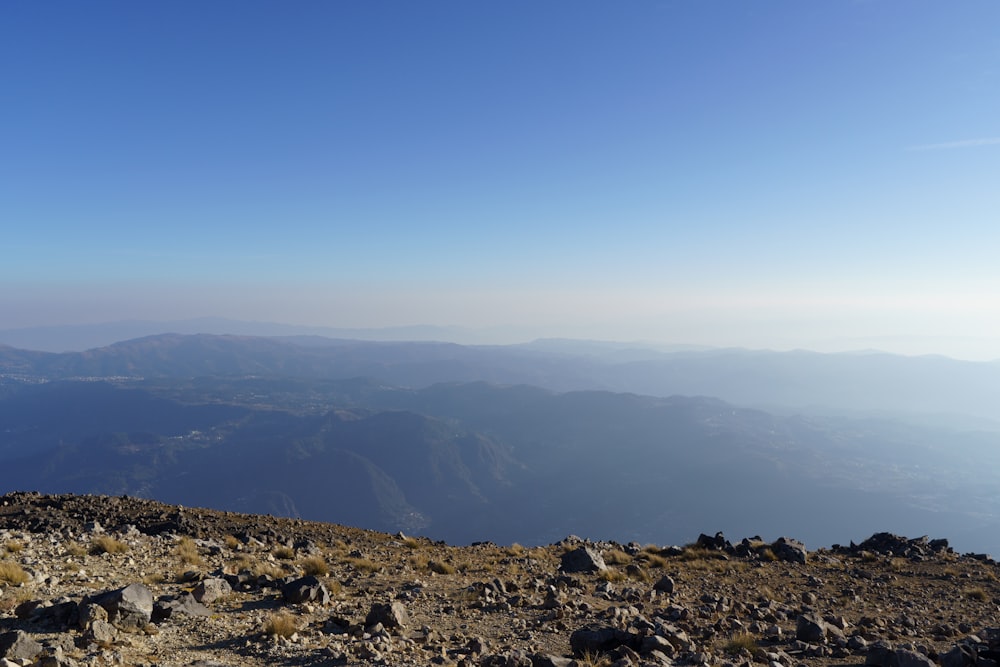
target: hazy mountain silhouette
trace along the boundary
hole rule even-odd
[[[313,338],[288,339],[226,336],[166,334],[122,342],[78,353],[51,354],[0,347],[0,373],[46,378],[130,376],[152,377],[239,376],[249,375],[336,379],[366,377],[395,385],[423,388],[435,383],[484,381],[502,384],[528,384],[560,392],[599,389],[659,396],[684,395],[714,396],[735,404],[777,410],[792,408],[798,411],[893,413],[921,420],[954,423],[968,427],[1000,429],[1000,363],[968,362],[939,357],[906,357],[879,353],[835,354],[725,350],[662,352],[637,347],[549,341],[527,346],[465,346],[448,343],[414,342],[397,343]]]
[[[372,381],[202,379],[135,383],[126,389],[95,382],[10,386],[0,404],[0,431],[4,433],[3,489],[28,488],[54,492],[137,494],[182,504],[289,514],[392,531],[401,529],[451,541],[550,542],[570,533],[644,542],[682,541],[718,528],[733,534],[794,534],[818,545],[844,535],[890,529],[910,533],[950,534],[959,548],[1000,551],[996,537],[1000,482],[982,472],[1000,463],[1000,436],[923,428],[891,421],[773,415],[708,398],[662,398],[597,391],[557,393],[535,387],[453,383],[418,389],[394,388]]]

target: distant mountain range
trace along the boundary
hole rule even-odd
[[[571,533],[642,542],[682,542],[718,529],[733,534],[794,534],[816,545],[828,544],[880,529],[950,535],[958,549],[1000,552],[1000,480],[987,473],[1000,463],[1000,434],[961,432],[912,426],[893,421],[773,415],[708,398],[660,398],[598,391],[557,393],[535,387],[452,383],[417,389],[391,387],[376,381],[201,377],[108,382],[4,383],[0,408],[0,490],[35,489],[40,491],[139,495],[182,504],[294,516],[425,535],[458,543],[477,541],[548,543]]]
[[[452,341],[470,344],[482,343],[503,334],[504,330],[476,330],[453,326],[419,326],[372,328],[341,328],[292,325],[268,322],[241,321],[222,318],[196,318],[170,321],[131,320],[79,325],[41,326],[0,330],[0,345],[47,352],[77,352],[110,345],[117,342],[167,333],[229,335],[265,337],[307,337],[383,341]]]
[[[79,352],[49,353],[0,346],[0,489],[138,495],[176,503],[340,522],[389,531],[402,530],[451,541],[552,542],[570,533],[638,542],[676,542],[719,529],[731,534],[794,535],[819,546],[882,530],[911,534],[947,534],[959,549],[1000,552],[1000,481],[988,472],[1000,465],[1000,364],[962,362],[936,357],[731,350],[661,351],[626,345],[552,340],[512,346],[466,346],[449,343],[358,341],[311,336],[277,337],[160,334]]]
[[[730,350],[691,350],[667,352],[625,345],[559,341],[503,346],[471,346],[431,342],[381,342],[308,337],[272,338],[233,336],[164,334],[121,342],[81,352],[47,353],[0,346],[0,374],[28,378],[249,376],[338,379],[364,376],[397,386],[425,387],[435,383],[484,381],[501,384],[527,384],[555,391],[603,390],[665,397],[675,395],[716,397],[734,404],[782,413],[877,415],[966,428],[1000,430],[1000,362],[968,362],[939,357],[908,357],[878,353],[832,354]]]

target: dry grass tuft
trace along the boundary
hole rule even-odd
[[[24,543],[17,540],[9,540],[5,546],[5,550],[9,553],[18,553],[22,551],[25,547]]]
[[[305,575],[320,576],[327,576],[329,573],[329,567],[325,560],[319,556],[310,556],[301,560],[299,565]]]
[[[613,549],[604,553],[602,556],[606,564],[611,565],[623,565],[631,563],[634,559],[632,557],[623,551],[618,549]]]
[[[626,576],[630,579],[644,583],[652,583],[653,579],[646,570],[637,565],[633,564],[627,567],[625,571]]]
[[[739,632],[731,636],[724,644],[722,648],[725,653],[729,655],[735,655],[740,653],[745,650],[750,652],[751,654],[755,653],[758,649],[756,638],[750,632]]]
[[[73,541],[68,543],[63,547],[67,555],[74,556],[82,556],[87,554],[88,552],[87,548],[77,542]]]
[[[412,549],[417,549],[421,546],[421,542],[417,539],[413,537],[405,537],[402,542],[405,547]]]
[[[4,561],[0,563],[0,582],[4,582],[13,585],[19,585],[25,583],[31,579],[19,564],[8,561]]]
[[[226,535],[223,539],[224,543],[226,547],[232,550],[238,549],[242,545],[239,539],[232,535]]]
[[[623,572],[609,568],[601,571],[597,575],[599,579],[614,583],[620,583],[626,580],[627,576]]]
[[[678,557],[680,560],[688,562],[706,560],[724,560],[728,558],[724,552],[690,545],[684,548],[682,553]]]
[[[581,667],[610,667],[614,664],[610,658],[598,654],[587,651],[578,659],[574,662]]]
[[[285,612],[278,612],[270,616],[266,621],[263,629],[264,633],[270,636],[282,637],[286,638],[290,637],[298,631],[298,625],[295,617]]]
[[[371,573],[378,572],[381,568],[381,566],[371,560],[364,558],[349,558],[345,560],[348,565],[357,571],[364,573]]]
[[[202,559],[198,551],[197,545],[192,538],[185,536],[178,541],[173,553],[179,558],[182,563],[199,566],[203,564]]]
[[[272,554],[276,558],[283,560],[292,560],[295,556],[295,552],[293,548],[283,545],[279,545],[272,550]]]
[[[456,567],[446,562],[430,560],[427,564],[427,568],[434,573],[442,575],[448,575],[456,573]]]
[[[637,559],[643,561],[651,568],[664,568],[668,563],[667,559],[660,555],[653,553],[644,550],[644,551],[637,556]]]
[[[510,557],[520,558],[525,556],[526,552],[525,548],[520,544],[515,542],[505,549],[505,554]]]
[[[90,552],[92,555],[109,554],[118,554],[127,552],[129,549],[128,545],[110,536],[102,535],[93,538],[91,542]]]
[[[973,600],[980,601],[982,602],[987,600],[988,598],[986,591],[981,588],[974,588],[972,589],[968,589],[964,592],[965,596]]]

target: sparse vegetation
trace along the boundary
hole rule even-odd
[[[24,543],[20,541],[16,540],[11,540],[6,543],[5,548],[7,552],[12,554],[21,552],[24,548]]]
[[[329,573],[329,567],[325,560],[319,556],[310,556],[301,560],[299,565],[305,575],[320,576],[327,576]]]
[[[757,552],[761,560],[767,562],[777,562],[778,558],[771,547],[768,546],[761,549]]]
[[[412,549],[416,549],[420,547],[422,543],[418,539],[411,537],[407,537],[402,540],[405,547]]]
[[[613,663],[611,659],[605,656],[587,651],[580,658],[575,661],[580,667],[610,667]]]
[[[19,585],[25,583],[30,580],[29,576],[19,564],[9,561],[2,561],[0,564],[0,582],[13,585]]]
[[[231,535],[226,535],[223,539],[224,543],[226,547],[232,550],[236,550],[241,546],[241,542],[235,536]]]
[[[432,560],[427,563],[427,568],[434,573],[442,575],[448,575],[456,573],[457,570],[455,566],[443,561],[438,561]]]
[[[73,541],[67,543],[64,547],[66,554],[72,556],[82,556],[86,555],[88,551],[86,547],[77,542]]]
[[[978,601],[985,601],[988,599],[988,595],[984,589],[980,588],[973,588],[965,590],[965,596],[971,599]]]
[[[745,650],[753,654],[757,652],[758,648],[757,641],[753,634],[746,632],[739,632],[734,634],[724,643],[722,648],[725,653],[729,655],[736,655]]]
[[[524,547],[520,544],[515,542],[505,549],[506,555],[510,557],[520,558],[525,556],[526,551]]]
[[[192,538],[184,536],[179,541],[174,550],[174,554],[179,558],[182,563],[192,565],[199,566],[204,564],[200,555],[196,544]]]
[[[381,566],[371,560],[364,558],[349,558],[345,560],[348,565],[357,571],[364,573],[373,573],[380,570]]]
[[[630,563],[634,560],[632,557],[623,551],[618,549],[613,549],[604,553],[602,557],[606,564],[611,565],[622,565]]]
[[[625,573],[628,578],[637,581],[645,583],[651,583],[653,579],[646,570],[634,564],[631,564],[626,567]]]
[[[688,562],[702,560],[726,560],[727,556],[724,552],[691,545],[687,545],[678,557],[680,560]]]
[[[663,556],[645,551],[644,551],[637,556],[637,559],[643,561],[651,568],[664,568],[668,563],[667,559]]]
[[[91,544],[90,553],[94,555],[106,554],[118,554],[127,552],[129,548],[127,544],[107,535],[103,535],[92,538]]]
[[[281,560],[292,560],[295,556],[295,552],[293,548],[283,545],[279,545],[272,550],[272,555]]]
[[[597,576],[602,580],[614,583],[619,583],[628,579],[624,572],[609,568],[599,572]]]
[[[278,612],[268,617],[264,625],[263,631],[266,635],[287,638],[295,634],[298,630],[298,623],[295,617],[285,612]]]

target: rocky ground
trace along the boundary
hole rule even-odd
[[[571,537],[544,548],[482,544],[459,548],[422,539],[309,522],[178,507],[138,499],[15,493],[0,497],[0,665],[201,665],[473,665],[523,667],[562,665],[770,665],[995,666],[1000,652],[998,565],[985,556],[953,554],[945,542],[878,534],[858,545],[809,552],[794,540],[728,542],[722,535],[704,536],[688,547],[590,542]]]

